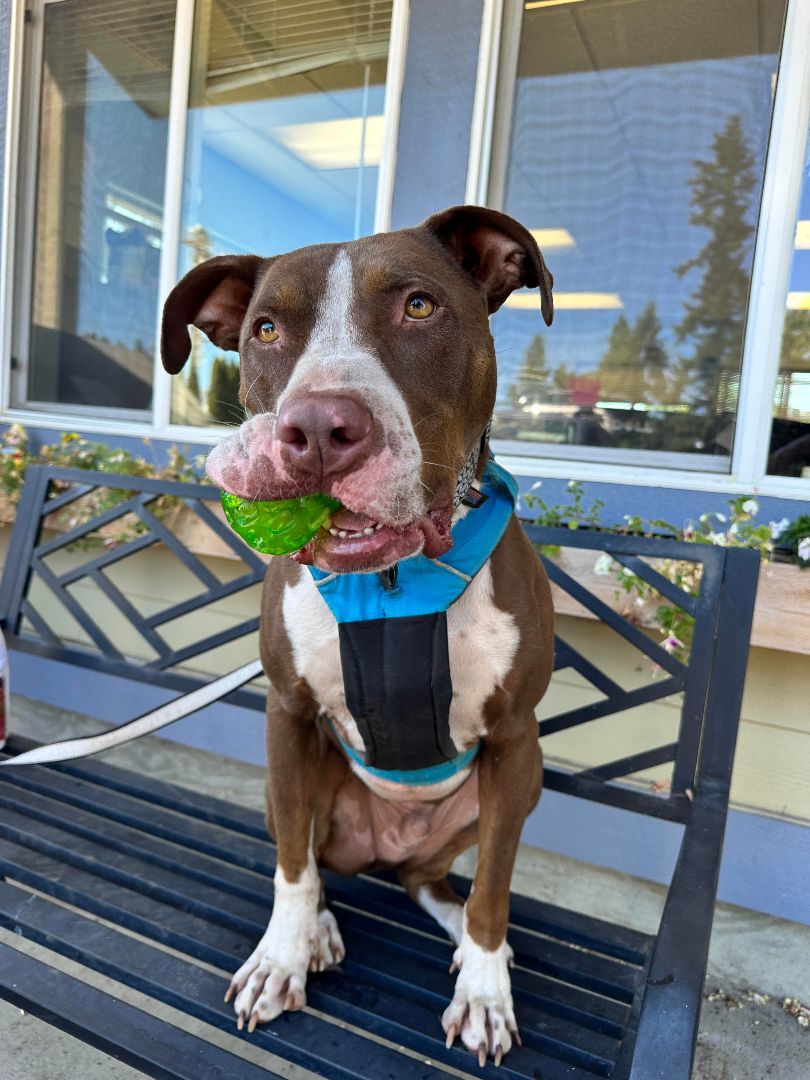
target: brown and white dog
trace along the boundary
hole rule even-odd
[[[542,767],[534,709],[550,681],[553,647],[553,613],[546,576],[514,516],[493,554],[446,615],[453,692],[448,726],[458,752],[482,744],[474,765],[434,786],[404,787],[354,769],[321,719],[328,715],[345,742],[362,753],[363,741],[345,700],[336,622],[303,563],[336,573],[381,570],[420,552],[434,559],[451,549],[457,479],[488,426],[496,396],[496,362],[488,318],[517,287],[539,287],[543,318],[552,323],[552,279],[532,235],[512,218],[484,208],[456,206],[414,228],[340,244],[317,245],[272,258],[233,256],[213,258],[189,272],[170,294],[163,314],[162,352],[165,369],[177,374],[190,354],[189,323],[198,326],[216,346],[240,351],[241,399],[250,418],[211,452],[206,467],[214,483],[244,498],[269,500],[325,491],[343,504],[330,525],[292,557],[272,560],[265,577],[260,654],[270,682],[267,721],[267,820],[279,848],[273,911],[264,937],[230,983],[239,1025],[253,1027],[304,1005],[307,974],[340,962],[345,952],[336,921],[324,904],[319,865],[350,875],[381,866],[395,867],[409,895],[438,921],[455,943],[456,991],[441,1020],[450,1045],[458,1034],[483,1064],[490,1053],[498,1064],[518,1036],[510,987],[511,950],[506,941],[510,880],[523,822],[540,797]],[[463,905],[445,878],[456,856],[477,841],[479,849],[473,892]]]

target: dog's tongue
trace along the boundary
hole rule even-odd
[[[422,518],[419,525],[424,537],[423,553],[429,558],[437,558],[447,552],[453,545],[451,531],[452,513],[448,510],[433,510]]]
[[[330,522],[331,526],[339,530],[344,530],[348,532],[362,532],[365,528],[374,526],[375,522],[365,515],[353,512],[344,507],[341,507],[333,513]]]
[[[390,543],[394,549],[391,553],[394,561],[418,550],[421,542],[422,553],[429,558],[437,558],[446,553],[453,545],[451,529],[452,510],[432,510],[416,523],[400,529],[393,529],[387,526],[369,536],[368,543],[379,550],[381,544]],[[368,516],[350,511],[342,507],[331,518],[331,528],[350,533],[361,533],[376,523]],[[298,551],[291,554],[291,559],[303,565],[311,565],[315,562],[321,540],[316,536]],[[366,541],[365,537],[345,541],[360,552]],[[326,535],[322,548],[326,549],[337,542]],[[352,566],[339,566],[340,572],[352,572]],[[321,569],[333,568],[320,561]],[[368,566],[358,565],[357,569],[367,570]]]

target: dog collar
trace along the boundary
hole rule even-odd
[[[338,623],[345,698],[364,743],[365,753],[349,755],[357,764],[377,770],[375,774],[397,783],[424,784],[425,770],[450,765],[452,774],[467,766],[449,735],[449,712],[453,694],[447,640],[447,610],[463,593],[497,546],[512,516],[518,488],[511,476],[491,459],[486,464],[480,487],[486,499],[453,525],[453,548],[439,560],[417,555],[400,563],[396,582],[387,584],[376,574],[330,574],[313,567],[308,568],[317,587]]]
[[[334,724],[329,720],[330,727],[339,744],[350,761],[373,777],[392,783],[410,786],[431,786],[447,780],[469,767],[475,759],[480,749],[480,742],[452,758],[427,767],[415,769],[381,769],[367,764],[362,756],[341,737]]]
[[[485,455],[491,429],[491,419],[481,437],[477,446],[473,449],[466,462],[459,477],[454,495],[453,505],[456,510],[466,499],[474,481],[480,458]],[[477,500],[473,505],[478,506]]]

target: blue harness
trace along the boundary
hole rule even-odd
[[[447,609],[459,598],[496,548],[514,511],[518,488],[513,477],[489,458],[480,487],[486,498],[453,526],[453,548],[439,560],[419,555],[399,563],[395,574],[330,574],[310,566],[310,573],[338,623],[346,702],[364,742],[365,752],[361,756],[334,732],[348,757],[373,776],[400,784],[425,785],[437,783],[465,769],[476,757],[478,745],[458,755],[449,733],[449,715],[452,693],[447,636]]]

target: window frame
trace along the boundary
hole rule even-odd
[[[596,448],[565,447],[566,454],[519,454],[512,443],[493,440],[493,447],[505,467],[521,475],[739,493],[754,492],[786,498],[810,499],[810,479],[768,475],[767,464],[783,322],[806,146],[804,135],[810,124],[810,5],[802,0],[787,0],[783,41],[778,64],[773,108],[758,215],[740,375],[740,388],[734,444],[728,469],[721,472],[708,468],[705,455],[677,455],[681,464],[665,453],[658,464],[648,464],[650,455],[628,450],[605,455]],[[471,135],[471,150],[466,189],[467,201],[502,209],[511,129],[511,118],[524,4],[524,0],[485,0]]]
[[[221,425],[195,426],[171,422],[171,376],[162,369],[157,344],[153,358],[153,396],[151,410],[116,408],[95,409],[33,402],[13,406],[15,376],[12,367],[18,325],[12,315],[21,302],[30,307],[31,270],[41,75],[44,8],[66,0],[12,0],[9,52],[8,100],[3,185],[0,263],[0,419],[33,427],[77,427],[84,432],[158,438],[212,445],[222,437]],[[178,270],[189,92],[195,11],[198,0],[176,0],[175,25],[169,105],[159,282],[158,325],[163,301],[176,282]],[[385,88],[383,144],[379,166],[374,221],[374,232],[386,230],[390,226],[400,105],[407,43],[409,0],[392,0],[392,15]]]

